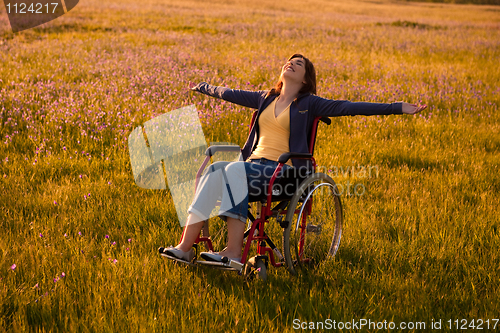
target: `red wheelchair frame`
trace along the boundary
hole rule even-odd
[[[305,235],[308,229],[306,221],[311,212],[313,200],[307,200],[306,205],[299,210],[292,207],[282,208],[286,207],[292,198],[284,199],[272,209],[271,205],[273,201],[273,187],[284,165],[290,158],[301,159],[307,159],[311,160],[314,176],[317,166],[313,155],[318,125],[320,120],[330,126],[331,120],[325,117],[318,117],[314,119],[309,139],[309,153],[285,153],[280,156],[279,163],[274,172],[268,185],[268,194],[258,209],[257,219],[249,212],[248,218],[252,221],[250,228],[246,230],[244,236],[245,241],[241,263],[245,266],[251,265],[256,268],[257,266],[265,270],[269,260],[272,266],[277,267],[287,266],[288,270],[293,274],[295,273],[294,264],[288,258],[284,261],[283,256],[265,232],[265,225],[270,217],[277,217],[278,213],[287,215],[300,214],[300,226],[297,222],[297,230],[300,229],[300,233],[297,248],[297,257],[300,264],[309,262],[311,258],[303,258]],[[203,172],[211,160],[212,155],[219,151],[240,151],[240,146],[212,146],[205,151],[206,156],[198,171],[196,178],[196,188]],[[332,244],[329,250],[329,255],[333,257],[340,243],[342,213],[338,191],[335,198],[338,212],[336,213],[337,225]],[[195,247],[203,242],[209,251],[214,251],[212,241],[208,231],[208,220],[207,220],[200,235],[196,238]],[[252,242],[257,242],[257,262],[248,258]],[[331,188],[336,189],[335,183],[327,175],[321,174],[320,180],[326,180]],[[279,221],[285,232],[291,228],[291,221]],[[254,112],[250,127],[251,129],[256,119],[257,112]],[[235,266],[223,265],[221,268],[235,269]],[[258,264],[258,260],[264,260],[265,266]],[[307,190],[303,189],[301,198],[307,194]],[[310,183],[305,184],[307,188],[311,187]],[[293,213],[287,210],[294,209]],[[275,253],[278,257],[279,261],[275,257]],[[302,183],[306,183],[306,178]],[[181,242],[184,235],[183,231]]]

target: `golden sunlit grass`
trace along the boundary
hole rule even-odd
[[[498,316],[500,223],[497,213],[500,189],[499,83],[500,33],[500,12],[496,6],[453,5],[383,1],[289,1],[283,4],[264,1],[160,1],[127,1],[84,1],[63,17],[41,27],[15,34],[11,33],[3,7],[0,17],[0,284],[0,327],[7,331],[149,332],[294,331],[293,321],[358,320],[405,322],[426,321],[428,330],[432,320],[474,319],[491,320]],[[268,283],[249,283],[236,274],[177,266],[157,256],[157,247],[176,243],[181,232],[169,191],[145,191],[134,184],[126,139],[134,127],[165,112],[195,103],[208,141],[244,144],[252,110],[188,92],[187,83],[205,81],[234,88],[255,90],[273,87],[285,58],[296,52],[302,52],[314,62],[318,73],[318,95],[328,98],[376,102],[410,101],[430,105],[420,116],[406,116],[335,118],[331,126],[320,126],[315,156],[320,166],[345,188],[351,183],[364,190],[361,195],[342,193],[345,221],[342,243],[335,259],[318,268],[300,271],[297,276],[290,276],[285,269],[269,269]],[[362,173],[363,168],[375,168],[372,174]]]

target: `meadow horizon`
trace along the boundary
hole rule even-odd
[[[300,330],[293,323],[334,321],[343,322],[364,319],[379,322],[426,322],[426,327],[383,329],[416,332],[428,330],[439,319],[452,332],[466,320],[467,328],[490,325],[499,317],[500,271],[500,220],[497,213],[500,200],[500,67],[500,7],[393,1],[325,1],[270,3],[261,0],[233,2],[221,1],[103,1],[87,0],[53,22],[25,31],[12,34],[4,7],[0,6],[0,237],[0,328],[7,332],[156,332],[187,331],[242,332],[249,331],[290,332]],[[303,53],[316,65],[319,97],[386,103],[401,101],[428,104],[426,111],[414,116],[333,117],[331,126],[320,126],[314,155],[319,166],[339,184],[363,184],[363,195],[341,194],[344,211],[343,237],[335,259],[292,276],[284,269],[269,268],[267,282],[247,280],[229,272],[175,265],[157,255],[157,247],[176,244],[182,232],[169,190],[143,190],[135,184],[126,140],[134,128],[161,114],[195,104],[207,142],[245,143],[252,110],[189,91],[188,82],[202,82],[250,91],[274,87],[284,61],[293,53]],[[357,166],[376,167],[371,177],[357,171]],[[360,331],[379,331],[365,326]]]

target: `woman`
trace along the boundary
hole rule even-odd
[[[284,152],[308,153],[308,138],[314,118],[321,116],[331,117],[349,115],[417,114],[427,107],[402,102],[389,104],[342,101],[326,99],[316,96],[316,74],[312,62],[300,54],[293,54],[283,66],[277,86],[269,91],[245,91],[213,86],[203,82],[197,85],[190,83],[189,89],[258,110],[257,118],[241,153],[245,162],[221,163],[215,164],[200,183],[192,205],[189,210],[189,214],[182,240],[176,247],[165,248],[164,253],[181,260],[191,261],[194,255],[192,247],[203,226],[200,222],[207,218],[216,198],[222,197],[221,206],[231,207],[219,213],[226,219],[228,227],[228,243],[226,248],[218,253],[200,253],[205,260],[221,261],[224,256],[240,262],[248,203],[248,195],[237,204],[230,195],[224,194],[224,183],[231,179],[246,178],[249,192],[264,188],[271,177],[272,173],[262,171],[270,168],[274,169],[278,164],[278,157]],[[286,167],[310,168],[308,159],[291,159]],[[227,203],[232,199],[232,205]]]

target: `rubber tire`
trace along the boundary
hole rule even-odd
[[[264,261],[260,259],[258,259],[256,263],[256,269],[260,269],[261,270],[257,274],[260,280],[265,281],[267,280],[267,268]]]
[[[339,247],[342,229],[343,216],[342,207],[340,199],[340,193],[333,179],[327,175],[322,173],[314,173],[303,181],[292,198],[289,204],[285,220],[289,222],[283,233],[283,250],[286,266],[288,270],[291,274],[297,274],[296,265],[301,265],[303,258],[299,258],[298,238],[303,236],[303,229],[299,228],[300,233],[295,231],[297,223],[297,219],[302,212],[295,214],[295,210],[300,209],[303,205],[302,201],[310,199],[319,190],[326,186],[331,192],[329,197],[333,202],[335,213],[335,217],[333,221],[328,220],[322,221],[323,225],[327,226],[327,232],[331,234],[331,241],[329,246],[322,247],[319,251],[325,254],[316,256],[319,258],[311,258],[318,261],[326,259],[335,255]],[[314,183],[318,183],[312,192],[307,191]],[[320,208],[329,207],[327,203],[323,203]],[[314,214],[313,210],[310,214]],[[309,216],[305,221],[309,220]]]
[[[255,258],[257,257],[251,257],[247,262],[244,270],[244,274],[248,280],[253,280],[257,275],[260,280],[265,281],[267,280],[267,267],[264,260],[260,259]],[[255,273],[255,270],[260,268],[260,271],[257,273]]]

